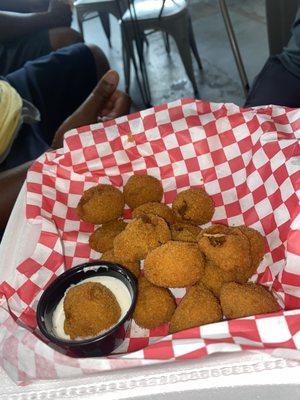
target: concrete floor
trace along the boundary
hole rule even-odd
[[[217,0],[190,0],[188,4],[191,15],[199,53],[203,63],[204,69],[201,73],[194,62],[194,68],[201,99],[217,102],[232,102],[242,106],[244,97],[238,73],[219,9]],[[238,41],[248,77],[250,83],[260,70],[268,56],[268,49],[264,0],[226,0]],[[171,38],[171,57],[166,54],[161,33],[157,32],[149,37],[150,46],[145,52],[152,96],[152,104],[167,102],[183,97],[189,97],[193,96],[191,85],[185,73],[174,41]],[[116,19],[111,16],[112,43],[113,47],[110,49],[98,18],[85,22],[84,27],[84,34],[86,42],[98,44],[106,53],[111,63],[111,67],[117,70],[121,76],[121,88],[124,88],[123,69],[120,35],[120,30]],[[133,75],[130,93],[136,108],[143,108],[137,85]]]

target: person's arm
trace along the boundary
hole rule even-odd
[[[0,0],[0,10],[3,11],[9,11],[14,12],[25,13],[37,11],[46,11],[48,7],[49,1],[47,0]]]
[[[17,167],[0,173],[0,185],[1,189],[0,204],[0,229],[4,229],[8,220],[13,207],[19,193],[26,178],[27,172],[32,162],[28,162]]]
[[[70,6],[57,0],[50,0],[49,11],[38,13],[28,13],[28,14],[0,11],[0,42],[20,37],[27,34],[31,34],[42,29],[48,29],[61,26],[69,26],[71,22],[72,14]]]

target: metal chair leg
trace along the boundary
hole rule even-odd
[[[169,37],[168,33],[164,32],[163,31],[163,36],[165,44],[166,51],[169,56],[170,53],[170,46]]]
[[[100,19],[106,36],[109,44],[110,49],[112,47],[111,42],[111,34],[110,25],[109,14],[106,12],[99,12],[98,14]]]
[[[81,13],[81,11],[77,9],[76,11],[77,17],[77,19],[79,30],[82,36],[83,36],[83,13]]]
[[[125,90],[126,94],[129,94],[130,89],[130,85],[131,65],[131,54],[133,54],[133,46],[131,38],[125,36],[125,34],[124,27],[121,27],[122,31],[122,48],[123,64],[125,83]]]
[[[200,70],[203,70],[203,68],[200,57],[198,51],[196,42],[195,38],[192,23],[190,15],[189,17],[189,34],[190,46],[191,48],[197,63]]]
[[[188,28],[187,23],[188,25],[188,19],[185,20],[187,21],[180,26],[175,27],[177,28],[170,28],[169,32],[173,37],[177,45],[180,56],[184,66],[186,72],[190,80],[193,87],[195,97],[199,97],[199,94],[193,68],[191,52],[189,44]]]
[[[144,32],[141,32],[141,36],[144,43],[145,41],[146,46],[149,47],[149,42],[147,36]]]
[[[229,14],[225,0],[219,0],[219,4],[224,22],[230,43],[235,60],[236,64],[240,77],[245,96],[247,96],[249,89],[249,83],[241,56],[236,38],[234,32]]]

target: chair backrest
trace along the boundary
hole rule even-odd
[[[134,0],[134,10],[132,6],[131,7],[132,14],[136,16],[138,20],[142,20],[162,18],[167,18],[175,15],[183,11],[187,6],[186,0]],[[123,19],[126,20],[130,19],[130,12],[128,8],[123,17]]]

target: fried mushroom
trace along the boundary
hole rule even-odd
[[[229,319],[241,318],[244,317],[261,314],[276,312],[280,310],[280,306],[275,299],[272,293],[263,286],[258,284],[252,283],[240,284],[231,282],[224,285],[221,290],[220,299],[222,309],[225,317]]]
[[[186,221],[195,224],[204,224],[208,222],[212,219],[214,212],[214,204],[212,198],[207,194],[205,190],[192,188],[183,191],[177,194],[172,203],[172,208],[177,216],[179,221],[186,222]]]
[[[211,323],[217,322],[222,320],[222,311],[218,299],[205,287],[201,284],[190,287],[186,294],[182,299],[176,309],[171,319],[169,330],[170,333],[178,332],[187,329]]]
[[[95,224],[102,224],[117,219],[122,216],[125,203],[123,193],[119,190],[111,185],[104,184],[100,184],[85,191],[78,204],[76,210],[79,218],[84,221]]]
[[[176,223],[171,226],[170,227],[171,232],[172,240],[177,241],[179,241],[197,243],[197,238],[200,232],[201,232],[201,228],[197,226],[185,223]]]
[[[117,323],[121,315],[121,309],[119,304],[113,293],[106,287],[100,283],[92,282],[87,282],[70,288],[66,294],[64,301],[64,310],[65,314],[64,331],[72,339],[91,337],[98,335],[101,332],[108,329],[112,326]]]
[[[176,218],[174,213],[172,209],[165,204],[156,202],[151,202],[149,203],[145,203],[134,209],[133,214],[133,218],[136,218],[141,216],[145,214],[147,215],[150,214],[156,215],[162,218],[170,225],[174,223]]]
[[[113,248],[113,241],[116,236],[125,229],[127,223],[121,220],[115,220],[104,224],[93,232],[89,239],[89,244],[92,249],[98,252],[102,253],[108,250]]]
[[[115,237],[114,242],[114,253],[116,257],[125,261],[131,261],[142,260],[147,256],[148,252],[165,243],[171,239],[171,234],[168,226],[164,219],[152,214],[148,214],[135,219],[127,225],[125,230]]]
[[[200,281],[210,290],[211,290],[216,297],[219,299],[222,286],[226,283],[236,281],[237,275],[235,270],[228,270],[230,271],[223,270],[218,267],[213,263],[211,261],[207,260],[205,264],[205,270],[203,275]]]
[[[203,230],[198,237],[198,244],[201,251],[203,252],[207,259],[211,261],[220,268],[227,271],[232,270],[238,270],[245,271],[249,269],[252,263],[249,240],[241,231],[219,225]]]
[[[138,287],[138,296],[133,318],[138,325],[143,328],[150,329],[157,327],[165,323],[169,322],[176,308],[176,304],[175,299],[170,290],[152,285],[145,277],[139,278]]]
[[[163,287],[176,288],[189,286],[194,284],[199,281],[204,271],[204,259],[196,244],[192,243],[175,241],[171,241],[150,252],[145,259],[144,268],[144,272],[145,276],[152,284]]]
[[[262,261],[265,254],[265,238],[256,230],[252,228],[244,226],[237,226],[239,227],[234,228],[239,230],[247,237],[249,241],[251,258],[252,259],[251,266],[248,271],[247,274],[247,279],[249,279],[252,275],[256,273],[257,269]]]
[[[102,261],[106,261],[119,264],[126,268],[128,270],[137,278],[139,277],[140,273],[140,262],[138,261],[129,262],[131,261],[125,261],[115,256],[114,251],[115,250],[111,249],[102,254],[100,260]]]
[[[160,181],[154,177],[149,175],[132,175],[128,180],[124,187],[124,194],[126,203],[130,208],[134,209],[138,207],[143,204],[151,202],[161,202],[163,195],[163,189]]]

